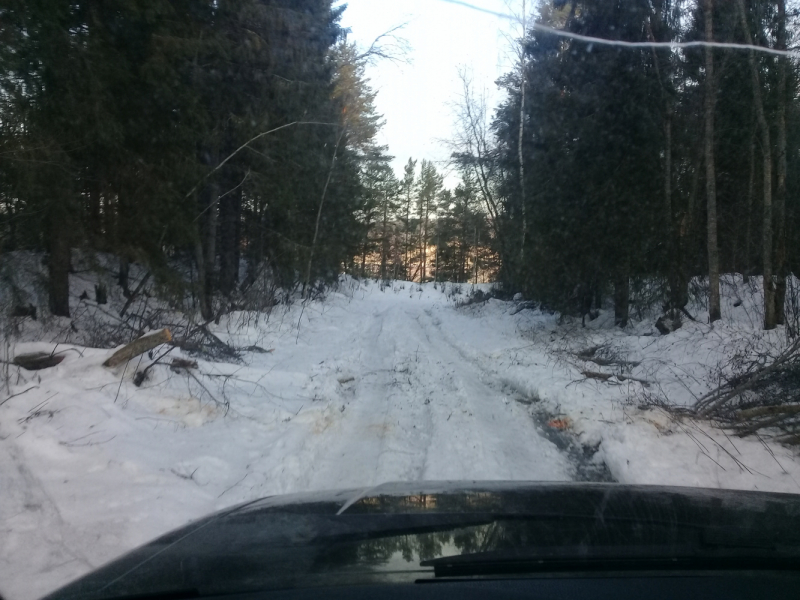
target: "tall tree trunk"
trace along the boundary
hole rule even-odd
[[[403,261],[404,275],[408,279],[409,267],[409,255],[410,243],[409,239],[410,231],[410,222],[411,200],[411,194],[410,190],[407,190],[406,199],[406,214],[405,221],[404,244],[404,257]]]
[[[241,259],[242,220],[241,219],[243,192],[240,192],[235,205],[236,218],[235,219],[234,243],[233,262],[234,266],[233,271],[236,285],[238,285],[239,266]]]
[[[698,200],[699,181],[701,173],[700,166],[703,160],[704,148],[704,140],[700,139],[694,152],[695,160],[691,163],[698,166],[693,169],[687,202],[686,209],[680,220],[679,229],[678,246],[677,250],[678,254],[680,283],[680,299],[679,306],[686,306],[689,301],[689,291],[688,287],[691,279],[690,267],[687,261],[687,256],[694,256],[696,243],[695,232],[695,227],[698,220],[699,204]]]
[[[380,274],[381,280],[386,280],[386,272],[388,249],[387,227],[388,223],[388,199],[385,192],[384,197],[382,228],[381,261],[380,264]]]
[[[12,251],[16,249],[16,220],[15,209],[16,201],[13,199],[7,199],[8,215],[7,219],[8,225],[8,239],[4,241],[4,245],[0,246],[0,252],[4,250],[8,251]]]
[[[706,81],[705,92],[705,156],[706,178],[707,214],[707,245],[709,276],[709,321],[712,323],[721,318],[719,279],[719,255],[717,227],[716,176],[715,172],[714,141],[715,86],[714,71],[713,48],[706,46],[705,51]],[[713,42],[713,0],[704,0],[705,37],[708,42]]]
[[[219,249],[220,261],[219,288],[222,293],[228,296],[236,289],[238,281],[240,254],[241,218],[242,202],[242,189],[240,187],[228,192],[220,198],[219,203],[220,224],[219,229]]]
[[[119,202],[118,196],[115,189],[107,185],[102,196],[103,202],[102,225],[104,233],[104,248],[109,249],[115,247],[117,236],[117,227],[116,227]]]
[[[474,267],[474,284],[478,285],[477,284],[478,280],[478,229],[476,223],[474,231],[474,258],[475,262]]]
[[[129,286],[130,261],[127,255],[122,254],[119,259],[119,263],[118,282],[123,291],[123,295],[127,298],[130,298],[131,294]]]
[[[665,139],[664,184],[664,207],[667,219],[668,231],[667,247],[669,268],[670,307],[675,308],[682,308],[686,304],[681,304],[686,293],[683,288],[680,273],[679,244],[672,199],[672,117],[669,106],[667,108],[664,127]]]
[[[753,267],[753,201],[755,200],[756,188],[756,136],[758,125],[756,121],[750,134],[750,146],[748,150],[750,157],[750,176],[747,182],[747,201],[745,204],[745,217],[747,220],[745,225],[744,244],[744,264],[742,268],[742,281],[745,283],[749,282]]]
[[[247,290],[256,282],[262,263],[265,259],[265,245],[266,209],[260,199],[251,200],[250,212],[251,217],[243,221],[242,226],[244,228],[242,237],[248,240],[246,248],[246,255],[247,267],[245,277],[241,286],[242,291]]]
[[[101,248],[104,237],[103,232],[101,210],[101,184],[95,173],[87,178],[86,184],[87,198],[88,236],[91,241],[94,248],[97,249]]]
[[[672,101],[667,88],[669,80],[664,78],[661,67],[658,53],[653,46],[652,53],[655,70],[660,84],[662,100],[664,104],[664,163],[663,167],[664,211],[667,224],[667,249],[669,292],[668,301],[670,308],[683,308],[687,302],[683,299],[688,296],[683,284],[681,275],[679,230],[676,223],[672,199],[672,130],[673,114]],[[655,5],[649,20],[656,22],[661,31],[661,6]],[[650,42],[657,42],[651,23],[646,22],[647,32]],[[595,306],[600,307],[599,301]]]
[[[198,216],[195,220],[195,260],[198,271],[198,293],[202,318],[209,322],[213,317],[213,295],[216,253],[216,244],[219,203],[219,191],[216,183],[212,181],[206,184],[204,188],[198,194]]]
[[[205,299],[203,306],[208,309],[208,316],[204,314],[204,318],[209,319],[214,316],[211,310],[215,285],[216,247],[219,205],[219,189],[216,183],[212,182],[207,185],[205,192],[206,201],[205,228],[203,237],[205,276],[203,291]]]
[[[440,248],[439,246],[440,242],[439,235],[437,232],[436,247],[435,264],[434,281],[438,283],[439,265],[439,252]]]
[[[522,221],[521,226],[520,263],[519,268],[522,269],[524,264],[524,258],[527,230],[528,229],[527,220],[523,149],[525,105],[526,93],[526,72],[525,49],[526,23],[527,25],[526,12],[526,1],[522,0],[522,39],[520,42],[520,105],[518,141],[519,178],[520,186],[520,201]]]
[[[778,92],[777,121],[777,185],[775,203],[775,269],[777,276],[777,281],[775,297],[775,323],[780,324],[785,324],[786,281],[788,274],[786,264],[785,215],[787,164],[787,148],[786,129],[787,57],[778,57]],[[781,50],[786,50],[786,17],[785,0],[778,0],[778,20],[777,47]]]
[[[746,200],[746,226],[744,246],[744,264],[742,270],[743,282],[748,284],[752,269],[752,218],[755,190],[755,179],[756,173],[755,152],[757,124],[754,124],[750,137],[749,148],[749,175],[748,188]]]
[[[124,179],[118,183],[118,192],[116,198],[116,211],[110,228],[113,232],[113,239],[110,240],[109,249],[117,252],[120,258],[118,282],[126,298],[130,298],[129,276],[130,270],[131,252],[133,244],[132,237],[128,224],[132,221],[132,214],[131,202],[127,192],[127,186]]]
[[[322,214],[328,190],[337,161],[340,145],[347,131],[348,124],[346,118],[338,135],[326,180],[323,188],[315,222],[315,228],[309,253],[305,277],[303,285],[303,295],[306,299],[311,297],[311,281],[313,260],[318,240]]]
[[[371,222],[371,218],[367,217],[365,224],[365,234],[364,241],[362,247],[361,259],[360,274],[361,278],[366,276],[366,259],[368,251],[369,237],[369,233]]]
[[[421,234],[420,246],[421,248],[421,277],[420,281],[424,284],[427,274],[427,247],[428,225],[429,214],[427,200],[426,201],[424,211],[424,225]]]
[[[626,268],[625,272],[618,272],[615,277],[614,282],[614,299],[615,325],[623,328],[627,325],[629,317],[629,277]]]
[[[206,277],[207,273],[205,263],[203,243],[200,228],[198,228],[194,245],[195,260],[197,268],[198,278],[197,286],[201,315],[204,320],[209,321],[213,318],[212,306],[209,297],[206,293],[207,286],[206,281]]]
[[[70,317],[69,296],[69,273],[71,261],[70,234],[71,234],[69,209],[66,205],[67,200],[63,199],[51,201],[48,217],[49,259],[48,264],[49,286],[49,298],[50,310],[53,315],[66,317]]]
[[[763,227],[762,234],[764,309],[764,329],[769,330],[774,329],[777,323],[775,311],[775,294],[773,274],[773,218],[772,195],[772,154],[769,125],[766,118],[762,98],[760,79],[755,53],[751,50],[748,54],[752,83],[754,104],[761,134],[761,146],[763,161]],[[747,44],[752,45],[753,41],[748,23],[743,0],[737,0],[741,23]]]
[[[466,259],[467,248],[465,238],[459,245],[459,268],[457,280],[458,284],[463,282],[465,277]],[[464,231],[464,239],[466,236],[466,231]]]

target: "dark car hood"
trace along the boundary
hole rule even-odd
[[[269,497],[221,511],[157,539],[48,596],[47,600],[118,598],[168,593],[174,598],[248,591],[353,584],[406,582],[456,573],[481,573],[481,565],[534,565],[543,570],[602,564],[632,565],[667,559],[688,566],[702,561],[760,560],[779,567],[800,565],[800,495],[685,488],[576,483],[463,482],[451,483],[388,483],[374,488]]]

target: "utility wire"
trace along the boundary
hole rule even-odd
[[[683,49],[699,47],[708,47],[737,50],[747,50],[780,56],[786,56],[792,58],[800,58],[800,53],[796,50],[781,50],[758,45],[699,40],[686,42],[653,42],[649,41],[633,42],[588,36],[553,28],[540,23],[533,23],[530,28],[540,32],[547,33],[561,37],[592,44],[640,49],[645,48]],[[509,14],[495,11],[460,0],[440,0],[440,1],[460,6],[507,20],[517,22],[517,18]]]
[[[632,42],[587,36],[549,27],[539,23],[535,23],[530,27],[535,30],[592,44],[633,48],[655,48],[682,49],[698,47],[707,47],[740,50],[749,50],[769,54],[796,58],[800,56],[798,51],[781,50],[757,45],[710,41],[670,42],[652,42],[648,41],[638,42]],[[442,0],[449,2],[456,0]]]

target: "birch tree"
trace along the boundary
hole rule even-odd
[[[714,54],[712,46],[705,46],[705,96],[704,105],[705,127],[704,147],[706,182],[707,220],[707,246],[709,281],[709,321],[712,323],[721,318],[719,278],[719,254],[716,186],[716,175],[714,149],[714,118],[716,99],[716,90],[714,74]],[[705,27],[705,39],[709,42],[714,42],[713,27],[713,17],[714,11],[713,0],[704,0],[703,8]]]
[[[777,182],[775,210],[776,226],[776,262],[775,269],[777,276],[777,281],[775,293],[775,324],[786,324],[785,305],[787,280],[786,237],[787,133],[786,129],[788,62],[787,57],[778,57],[777,112],[776,118],[777,140]],[[777,0],[778,15],[776,47],[780,50],[787,50],[786,7],[786,0]]]
[[[772,151],[770,127],[766,117],[762,95],[761,79],[754,51],[750,50],[748,54],[754,107],[761,134],[762,170],[763,178],[763,212],[762,235],[763,287],[764,293],[764,330],[774,329],[777,324],[775,305],[775,287],[773,265],[773,229],[772,176]],[[753,39],[747,18],[747,14],[743,0],[736,0],[741,25],[747,45],[753,45]],[[712,0],[705,0],[708,4]]]

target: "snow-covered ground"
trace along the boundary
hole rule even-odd
[[[644,402],[656,394],[683,405],[708,389],[709,369],[746,340],[751,344],[758,324],[745,325],[755,309],[726,295],[726,314],[735,316],[713,327],[691,322],[670,336],[659,337],[647,323],[621,331],[608,326],[606,313],[587,327],[557,325],[555,316],[495,300],[458,307],[470,286],[395,283],[391,286],[347,281],[323,301],[276,308],[269,317],[235,313],[214,328],[215,333],[238,348],[257,345],[273,352],[247,352],[241,364],[200,361],[197,369],[172,371],[167,365],[157,365],[140,388],[131,377],[151,361],[146,357],[114,370],[100,366],[111,351],[59,345],[66,358],[59,366],[34,373],[13,369],[11,393],[0,397],[0,593],[9,600],[27,600],[41,595],[156,536],[217,509],[270,494],[348,487],[367,487],[394,480],[539,480],[612,479],[616,481],[800,492],[800,465],[792,450],[755,439],[734,439],[707,424],[674,418]],[[613,354],[618,366],[606,367],[579,358],[579,351],[598,346]],[[12,352],[53,351],[53,343],[17,343]],[[584,377],[581,370],[625,375],[605,382]],[[778,344],[778,338],[766,336],[762,344]]]

